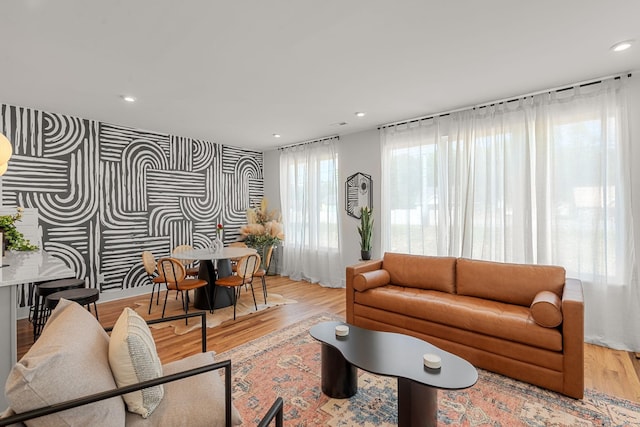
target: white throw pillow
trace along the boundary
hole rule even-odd
[[[109,361],[116,384],[121,387],[160,377],[162,373],[162,366],[160,362],[152,335],[148,326],[143,318],[130,308],[125,308],[114,326],[109,343]],[[129,411],[140,414],[143,418],[147,418],[156,408],[160,403],[164,395],[164,386],[160,385],[122,395]]]

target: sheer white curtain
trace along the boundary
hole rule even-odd
[[[381,129],[383,167],[382,202],[383,246],[384,250],[433,255],[447,255],[499,261],[562,265],[570,276],[583,280],[586,304],[585,333],[587,341],[634,351],[640,350],[640,287],[637,276],[631,210],[630,145],[625,94],[627,77],[589,85],[455,113],[449,115]]]
[[[283,261],[282,274],[290,277],[295,280],[303,280],[329,287],[344,287],[340,232],[338,193],[338,157],[336,146],[337,137],[320,141],[282,149],[280,156],[280,182],[283,218],[286,239],[283,249]]]

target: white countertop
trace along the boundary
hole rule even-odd
[[[68,267],[62,260],[54,257],[43,250],[37,251],[8,251],[2,259],[3,268],[0,268],[0,287],[17,285],[19,284],[45,281],[66,278],[75,277],[75,272]]]

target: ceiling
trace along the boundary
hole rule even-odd
[[[287,0],[220,1],[206,0],[16,0],[0,2],[0,102],[247,148],[262,150],[336,134],[344,135],[391,122],[464,107],[615,74],[640,69],[640,0],[550,0],[528,1],[500,0]],[[615,42],[632,38],[639,42],[623,53],[614,53],[609,49]],[[136,96],[136,103],[124,103],[122,95]],[[359,110],[368,113],[360,119],[353,114]]]

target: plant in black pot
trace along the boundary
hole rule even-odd
[[[358,228],[358,232],[360,236],[361,256],[362,260],[371,260],[372,237],[373,223],[372,213],[372,209],[368,207],[361,207],[360,212],[360,225]]]

